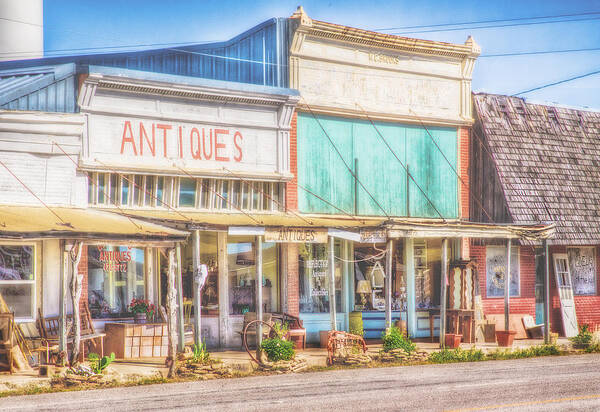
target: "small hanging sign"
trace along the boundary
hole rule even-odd
[[[326,229],[319,229],[300,227],[278,227],[274,228],[265,228],[264,238],[265,242],[290,243],[327,243],[328,233]]]

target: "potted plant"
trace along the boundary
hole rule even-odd
[[[445,336],[445,345],[447,348],[454,349],[459,347],[462,339],[462,334],[446,333]]]
[[[155,312],[155,306],[147,300],[141,299],[133,298],[131,302],[128,307],[128,310],[134,314],[134,323],[139,324],[146,323],[147,320],[152,320]]]
[[[512,330],[496,330],[495,335],[496,333],[496,338],[498,345],[499,346],[504,347],[508,347],[512,346],[514,338],[515,334],[516,336],[516,331]]]

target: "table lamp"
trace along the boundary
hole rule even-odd
[[[357,293],[361,295],[361,303],[363,307],[364,308],[366,304],[366,295],[370,294],[372,291],[371,284],[369,280],[359,280],[357,284],[356,290],[356,294]]]

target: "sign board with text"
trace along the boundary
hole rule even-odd
[[[265,242],[290,243],[327,243],[328,233],[326,229],[320,229],[301,227],[277,227],[275,228],[266,228],[265,231],[264,238]]]

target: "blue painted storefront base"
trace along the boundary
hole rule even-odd
[[[319,331],[327,331],[331,330],[330,313],[301,313],[300,318],[303,322],[303,324],[306,329],[306,339],[307,343],[319,343],[320,340],[319,335]],[[337,330],[347,331],[348,319],[347,313],[338,313],[336,315]]]
[[[385,329],[385,311],[368,311],[366,312],[362,312],[364,336],[367,339],[379,339],[384,331]],[[429,316],[429,312],[416,312],[417,328],[413,337],[422,338],[431,337],[430,331]],[[392,311],[392,323],[401,319],[406,321],[406,312],[402,311]],[[439,316],[436,316],[434,320],[434,337],[439,336]]]

